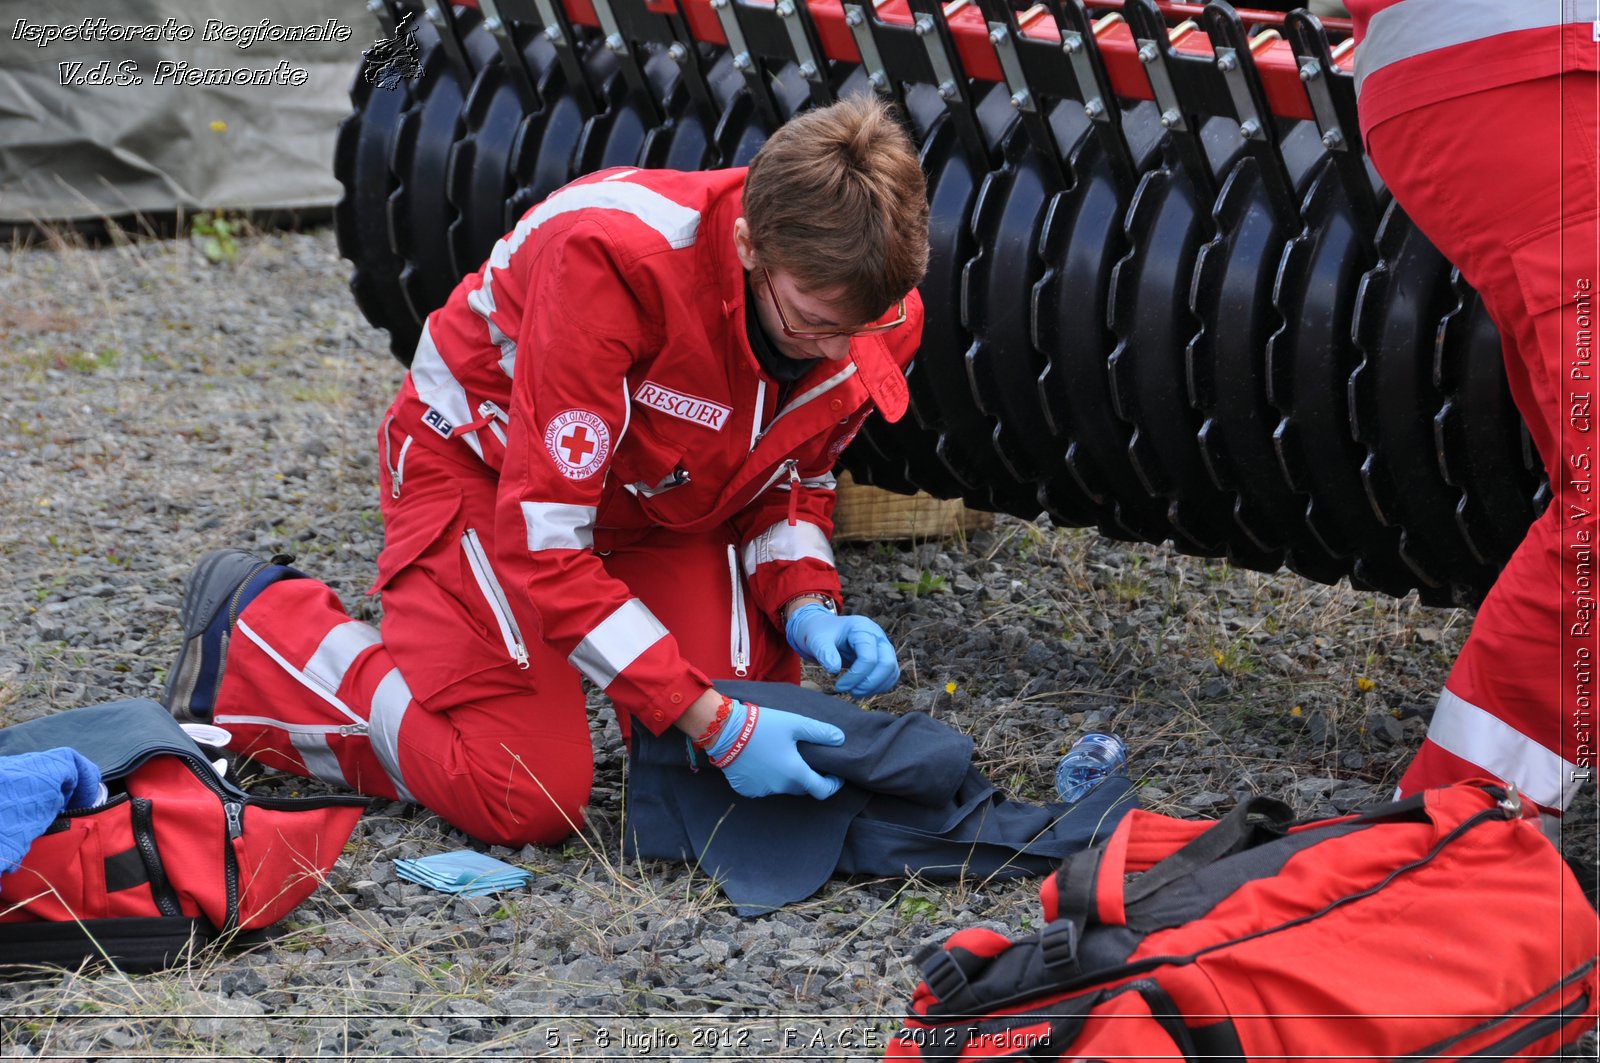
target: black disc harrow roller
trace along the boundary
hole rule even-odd
[[[1392,202],[1360,150],[1346,25],[1309,16],[1134,0],[1100,4],[1053,0],[1020,11],[1003,0],[832,0],[480,0],[469,8],[432,0],[371,0],[386,35],[415,42],[416,76],[376,79],[370,65],[358,74],[336,152],[339,243],[359,306],[408,363],[424,319],[529,206],[581,174],[616,165],[689,169],[742,165],[789,115],[853,92],[877,92],[899,105],[929,178],[931,252],[923,345],[909,376],[912,412],[897,425],[871,418],[842,461],[859,481],[1101,532],[1269,572],[1284,566],[1307,577],[1445,605],[1478,602],[1547,498],[1540,465],[1506,388],[1497,332],[1474,291]]]

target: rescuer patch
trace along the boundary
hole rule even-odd
[[[611,443],[608,427],[600,416],[590,411],[581,409],[568,409],[556,415],[548,424],[544,436],[544,442],[558,469],[567,478],[577,480],[588,478],[602,467],[609,454]]]
[[[710,401],[681,393],[647,380],[634,394],[634,400],[671,416],[720,431],[731,413],[730,408]]]

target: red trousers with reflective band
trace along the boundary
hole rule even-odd
[[[1500,332],[1509,387],[1549,473],[1553,501],[1521,543],[1482,605],[1440,698],[1427,739],[1399,784],[1402,795],[1487,772],[1517,785],[1549,812],[1564,809],[1593,768],[1596,669],[1600,664],[1600,619],[1595,616],[1597,538],[1595,472],[1600,466],[1600,360],[1594,359],[1594,340],[1600,321],[1600,184],[1597,161],[1600,80],[1591,70],[1526,81],[1416,107],[1376,124],[1368,133],[1370,156],[1403,209],[1478,291]]]
[[[486,467],[452,460],[429,448],[413,447],[407,457],[399,498],[385,465],[381,499],[387,537],[377,578],[384,611],[381,632],[349,617],[331,589],[310,578],[273,583],[243,610],[229,646],[215,720],[235,734],[234,747],[273,767],[353,787],[364,793],[419,802],[474,838],[512,846],[556,841],[578,830],[594,776],[589,719],[578,672],[538,638],[538,622],[527,603],[494,590],[494,477]],[[730,559],[731,529],[692,536],[656,529],[613,540],[596,535],[608,572],[625,582],[675,637],[685,658],[713,678],[735,676],[740,658],[748,678],[798,682],[801,664],[777,629],[746,600],[741,566]]]

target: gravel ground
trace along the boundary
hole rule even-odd
[[[468,844],[435,816],[394,803],[365,816],[325,887],[292,914],[278,940],[246,950],[204,953],[188,968],[155,976],[58,975],[0,985],[0,1057],[111,1058],[697,1055],[825,1058],[878,1053],[916,983],[912,954],[961,925],[1020,932],[1037,913],[1036,883],[837,881],[812,900],[758,920],[737,920],[706,878],[680,866],[619,858],[622,758],[614,722],[597,701],[592,707],[599,769],[589,831],[560,849],[490,850],[535,872],[528,890],[478,900],[451,898],[396,879],[392,860]],[[402,372],[354,306],[330,231],[251,236],[220,266],[185,241],[0,251],[0,365],[10,394],[0,414],[0,467],[10,511],[0,526],[0,724],[122,696],[159,696],[176,644],[182,578],[198,554],[219,544],[288,551],[340,592],[357,617],[377,619],[379,603],[361,597],[381,542],[372,431]],[[1386,796],[1425,729],[1426,714],[1470,623],[1469,615],[1226,566],[1084,532],[1003,518],[965,540],[842,546],[839,556],[852,609],[879,618],[900,646],[906,679],[875,707],[925,710],[977,736],[979,764],[1019,798],[1046,796],[1056,755],[1083,729],[1110,729],[1125,738],[1146,806],[1180,815],[1218,815],[1246,793],[1279,795],[1306,815],[1335,814]],[[1593,859],[1593,791],[1574,810],[1568,845]],[[315,793],[315,784],[246,771],[252,788]]]

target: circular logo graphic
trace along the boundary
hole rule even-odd
[[[611,443],[609,430],[604,420],[593,412],[581,409],[570,409],[557,414],[547,425],[544,442],[557,467],[567,478],[577,480],[588,478],[601,468],[609,455]]]

